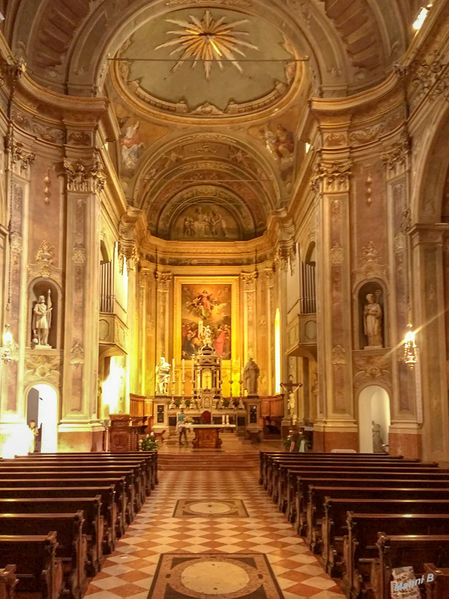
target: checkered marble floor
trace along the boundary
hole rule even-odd
[[[189,552],[196,554],[215,552],[220,553],[259,552],[265,554],[274,572],[285,599],[298,599],[312,597],[316,599],[338,599],[344,596],[335,583],[323,570],[315,556],[309,552],[301,538],[297,536],[292,527],[272,503],[258,483],[256,471],[235,472],[203,471],[167,472],[160,472],[159,484],[117,545],[114,553],[107,557],[99,574],[91,581],[87,593],[90,599],[147,599],[149,591],[160,555],[164,553]],[[210,498],[215,500],[241,499],[250,517],[173,517],[177,501],[183,499],[206,501]]]

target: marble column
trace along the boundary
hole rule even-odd
[[[422,398],[416,395],[421,393],[417,385],[417,370],[411,369],[404,363],[402,340],[406,332],[411,304],[411,287],[412,283],[410,234],[411,220],[409,207],[410,148],[406,137],[404,133],[400,139],[394,142],[382,156],[385,168],[387,199],[389,264],[391,269],[391,283],[388,306],[390,315],[389,324],[390,346],[394,348],[392,363],[392,392],[390,399],[391,421],[388,440],[390,453],[413,458],[421,457],[422,451],[421,425],[418,413],[418,405]]]
[[[257,362],[256,350],[257,346],[256,337],[257,339],[256,314],[256,288],[258,275],[257,270],[251,273],[241,272],[240,277],[242,296],[242,306],[243,328],[241,332],[243,340],[243,349],[242,366],[244,366],[250,357],[254,358]]]
[[[319,163],[314,181],[314,188],[319,195],[320,237],[318,245],[320,271],[319,284],[317,290],[317,311],[323,315],[318,321],[319,333],[319,341],[318,350],[320,367],[320,396],[325,397],[325,404],[316,424],[314,434],[314,449],[321,451],[328,451],[335,448],[358,449],[358,431],[355,417],[352,387],[352,363],[351,273],[349,215],[351,163],[346,158],[335,161],[323,160]]]
[[[87,451],[100,449],[103,429],[97,418],[97,376],[98,354],[100,225],[100,195],[103,189],[105,177],[101,166],[95,156],[90,159],[74,157],[65,159],[63,172],[66,203],[66,260],[65,264],[66,278],[64,314],[64,363],[61,420],[59,427],[59,448],[66,451],[75,449]]]
[[[449,423],[447,381],[446,369],[444,280],[443,265],[443,246],[444,236],[449,232],[449,225],[445,223],[432,224],[417,224],[411,230],[413,277],[413,300],[414,310],[412,314],[413,323],[418,332],[416,340],[419,352],[419,362],[415,368],[417,377],[421,376],[422,396],[416,397],[419,403],[418,408],[423,410],[423,460],[449,461]]]
[[[172,311],[171,307],[172,299],[172,293],[173,273],[169,272],[156,272],[157,290],[157,298],[156,302],[157,318],[156,329],[157,327],[156,357],[156,361],[153,367],[154,369],[160,357],[164,356],[168,362],[172,354],[170,343],[172,327],[171,318]]]

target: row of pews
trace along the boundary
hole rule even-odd
[[[426,599],[449,599],[449,469],[438,467],[437,463],[426,463],[411,459],[377,454],[337,454],[321,453],[293,454],[285,452],[260,452],[260,482],[314,553],[318,554],[325,569],[333,577],[339,579],[341,587],[349,599],[389,599],[394,596],[415,597],[419,594],[394,595],[392,591],[425,592]]]
[[[89,578],[99,572],[105,556],[113,551],[115,545],[157,483],[157,452],[130,452],[116,454],[106,453],[34,454],[9,460],[0,459],[0,599],[22,598],[49,599],[81,599],[87,588]]]

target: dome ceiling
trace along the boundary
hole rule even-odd
[[[146,212],[150,233],[168,240],[199,241],[225,241],[246,240],[262,235],[273,212],[286,205],[293,191],[304,146],[301,128],[307,120],[308,102],[312,96],[332,97],[353,94],[381,82],[408,45],[413,11],[409,0],[217,0],[12,0],[7,6],[4,33],[16,55],[25,57],[29,73],[38,83],[60,93],[82,96],[108,96],[116,134],[109,144],[127,201]]]
[[[298,70],[293,46],[283,33],[264,19],[256,18],[234,11],[215,8],[179,10],[161,15],[149,21],[134,32],[118,53],[120,60],[115,63],[120,85],[140,103],[153,110],[192,117],[250,114],[271,107],[287,94]]]

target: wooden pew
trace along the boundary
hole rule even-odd
[[[449,469],[443,469],[431,467],[417,467],[416,465],[405,467],[394,465],[389,466],[376,463],[358,464],[337,461],[333,463],[325,462],[318,462],[312,465],[308,463],[301,465],[297,464],[293,467],[280,464],[274,470],[268,486],[268,492],[272,494],[273,501],[280,503],[282,496],[285,503],[288,493],[288,480],[294,480],[295,474],[316,474],[320,472],[325,475],[329,472],[335,474],[337,470],[340,471],[358,473],[362,471],[376,472],[381,473],[387,471],[396,472],[398,475],[404,472],[408,474],[403,478],[413,477],[417,474],[431,474],[437,472],[449,475]],[[283,479],[283,484],[281,484],[281,472]]]
[[[329,468],[346,466],[348,468],[368,467],[380,469],[385,468],[387,463],[390,467],[397,469],[410,469],[414,471],[428,470],[437,468],[436,464],[414,463],[388,461],[390,462],[373,460],[363,461],[359,460],[355,461],[350,459],[345,458],[310,460],[306,459],[292,461],[288,460],[275,459],[269,465],[267,472],[267,492],[272,495],[274,500],[277,501],[277,493],[281,472],[299,470],[305,468],[311,469],[316,467]]]
[[[15,564],[8,564],[1,568],[0,566],[0,599],[14,599],[15,595],[14,591],[17,583],[16,570]]]
[[[27,457],[37,457],[42,459],[53,458],[59,458],[67,456],[70,458],[85,459],[93,459],[97,460],[101,463],[113,460],[126,460],[131,458],[139,460],[145,463],[152,480],[152,489],[158,482],[158,455],[157,451],[142,452],[123,452],[119,453],[101,452],[74,452],[66,453],[62,452],[56,453],[33,454]]]
[[[334,454],[327,452],[312,452],[305,454],[296,454],[285,451],[273,452],[264,452],[259,452],[260,464],[260,472],[259,483],[265,486],[265,476],[267,465],[272,459],[281,458],[290,459],[293,461],[299,457],[302,458],[306,458],[310,460],[323,458],[332,459],[335,457],[345,457],[352,458],[355,460],[359,459],[364,460],[377,459],[402,461],[407,462],[418,462],[418,459],[406,459],[401,456],[392,456],[388,454],[356,453],[344,453]]]
[[[289,471],[286,504],[286,512],[288,520],[292,522],[296,522],[297,508],[297,494],[303,495],[302,481],[312,477],[318,480],[325,481],[335,477],[336,473],[335,469],[327,471],[317,471],[316,473],[306,472]],[[373,480],[389,480],[403,478],[408,474],[400,470],[373,470],[368,467],[362,471],[364,477],[368,476]],[[423,480],[442,481],[449,480],[449,473],[432,470],[427,472],[413,472],[413,479],[419,481]],[[352,470],[338,470],[338,477],[341,479],[351,479],[360,478],[362,473],[361,468],[357,473]]]
[[[66,469],[71,468],[84,471],[97,470],[104,467],[99,460],[94,459],[65,457],[61,458],[43,458],[35,459],[31,456],[26,457],[16,458],[12,460],[4,460],[0,462],[0,470],[4,467],[8,469],[23,466],[27,468],[31,466],[41,469],[64,468]],[[139,488],[136,494],[136,510],[140,509],[147,496],[151,494],[151,474],[149,474],[144,461],[128,460],[113,460],[106,463],[108,468],[123,469],[130,468],[134,470],[134,475],[135,479],[138,483]]]
[[[334,547],[328,563],[334,567],[330,569],[331,576],[339,576],[343,575],[342,586],[347,596],[358,596],[363,593],[368,576],[364,575],[363,564],[376,557],[376,545],[379,528],[385,534],[404,535],[449,535],[449,513],[443,514],[385,514],[381,513],[375,514],[357,513],[349,511],[347,515],[347,533],[344,537],[339,555],[336,547]]]
[[[407,473],[393,473],[387,472],[378,476],[374,473],[362,470],[357,474],[352,472],[348,477],[339,472],[329,473],[327,477],[317,476],[298,476],[295,506],[295,514],[305,513],[309,494],[309,488],[313,485],[320,486],[324,485],[334,487],[377,487],[381,485],[385,487],[394,488],[398,488],[402,487],[409,488],[449,488],[449,475],[442,479],[441,477],[431,478],[397,478],[402,476],[406,476]],[[339,478],[332,478],[335,474]]]
[[[60,488],[63,492],[62,496],[79,496],[77,489],[82,489],[85,484],[91,486],[99,483],[98,479],[82,479],[76,478],[72,479],[64,478],[60,479],[56,477],[50,478],[32,478],[31,477],[18,479],[4,479],[0,478],[0,492],[4,489],[27,488],[32,489],[44,487],[45,488]],[[113,486],[115,501],[115,507],[112,513],[114,517],[112,521],[114,528],[113,542],[124,533],[125,527],[125,519],[126,497],[124,490],[124,481],[113,479],[101,479],[102,484],[95,489],[96,493],[94,495],[101,493],[104,484]]]
[[[371,562],[371,570],[370,581],[367,587],[374,592],[375,599],[390,599],[390,583],[392,576],[392,569],[404,565],[413,566],[417,578],[424,574],[424,563],[430,561],[437,567],[447,567],[449,563],[449,535],[386,535],[379,532],[376,544],[379,556]]]
[[[360,468],[369,468],[375,470],[381,471],[387,468],[386,462],[377,462],[373,460],[365,462],[355,462],[348,460],[318,460],[311,463],[307,461],[302,463],[298,462],[294,464],[277,461],[273,462],[270,479],[269,478],[267,489],[272,496],[274,501],[278,501],[279,487],[282,479],[285,485],[287,480],[289,471],[300,471],[304,469],[330,468],[349,469],[356,470]],[[404,464],[397,464],[393,462],[387,462],[391,469],[408,471],[413,472],[420,472],[437,471],[436,465],[431,464],[429,465],[412,463]]]
[[[102,562],[103,554],[112,552],[115,546],[116,538],[115,531],[116,527],[117,509],[115,502],[115,491],[113,485],[106,486],[84,487],[48,487],[31,485],[33,486],[13,487],[0,488],[0,499],[15,498],[38,498],[42,499],[51,498],[81,498],[94,497],[98,495],[101,497],[101,515],[103,518],[103,539],[100,547],[98,560]]]
[[[300,513],[300,522],[301,532],[306,534],[306,538],[309,545],[312,541],[312,531],[319,526],[321,528],[321,520],[324,515],[324,504],[327,497],[355,498],[386,499],[444,499],[449,500],[449,488],[433,488],[433,489],[413,487],[405,488],[394,488],[388,487],[382,483],[383,487],[356,487],[348,486],[336,487],[311,485],[309,488],[309,497],[307,505],[307,513],[305,522],[304,520],[304,514]]]
[[[266,454],[261,467],[261,478],[266,489],[273,468],[280,462],[294,466],[294,464],[312,464],[319,462],[332,463],[336,461],[343,461],[356,464],[358,463],[377,462],[381,464],[386,463],[402,465],[409,465],[418,464],[419,460],[406,459],[399,457],[375,454],[309,454],[292,454],[284,452],[277,454]]]
[[[80,510],[72,513],[35,513],[31,514],[13,513],[0,513],[0,536],[11,535],[44,535],[48,533],[49,528],[54,528],[57,535],[57,542],[56,557],[60,559],[62,563],[65,589],[64,594],[72,599],[81,599],[87,588],[87,575],[86,571],[87,549],[86,537],[83,533],[83,512]]]
[[[446,599],[449,595],[449,568],[438,568],[432,563],[424,563],[424,582],[426,594],[426,599]]]
[[[0,513],[23,514],[33,514],[38,513],[55,515],[59,513],[66,513],[81,512],[83,517],[83,533],[87,539],[86,567],[88,576],[94,576],[100,569],[103,559],[102,548],[103,526],[103,518],[101,515],[101,497],[98,495],[94,497],[82,497],[72,498],[68,497],[60,498],[18,498],[0,499]],[[32,531],[27,531],[28,535]],[[3,534],[10,534],[5,532]]]
[[[322,534],[322,556],[323,564],[330,572],[333,562],[333,556],[332,549],[336,543],[335,539],[342,539],[347,532],[347,515],[348,511],[367,514],[379,513],[390,514],[449,514],[449,502],[444,499],[399,499],[345,498],[326,497],[324,506],[325,512],[321,522]]]
[[[70,473],[40,471],[36,472],[20,473],[0,472],[0,487],[28,486],[32,485],[41,486],[75,487],[90,486],[100,483],[102,485],[106,484],[108,485],[113,484],[118,508],[118,512],[116,536],[119,537],[123,534],[130,517],[128,508],[129,496],[126,486],[125,476],[112,476],[111,472],[105,473],[104,477],[100,472],[96,474],[95,478],[91,478],[89,474],[86,476],[81,472],[77,478]]]
[[[56,557],[57,541],[56,532],[52,531],[45,535],[6,535],[0,536],[0,564],[14,563],[16,567],[17,584],[16,593],[33,593],[32,597],[38,599],[58,599],[62,596],[64,589],[63,569],[61,560]]]
[[[135,480],[134,470],[126,467],[122,468],[114,465],[110,466],[94,466],[86,468],[82,468],[78,465],[59,466],[48,467],[44,469],[37,468],[31,464],[27,466],[23,465],[3,467],[0,462],[0,476],[2,479],[11,478],[23,478],[32,475],[41,475],[42,478],[50,478],[54,477],[63,478],[87,478],[93,477],[101,479],[111,477],[124,479],[127,500],[126,503],[126,521],[128,525],[131,522],[141,505],[140,483]]]

